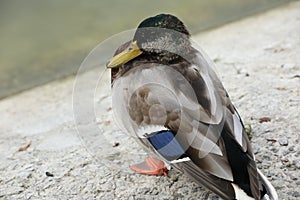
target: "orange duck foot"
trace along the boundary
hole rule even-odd
[[[167,175],[168,170],[163,161],[156,159],[152,157],[147,157],[145,161],[141,163],[130,166],[130,169],[134,171],[135,172],[142,174],[152,175],[156,175],[160,176],[162,175],[167,176],[168,174]]]

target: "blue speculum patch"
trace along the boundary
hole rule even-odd
[[[186,157],[185,152],[185,151],[179,143],[176,138],[172,131],[168,131],[170,130],[166,131],[162,131],[155,134],[149,137],[148,139],[153,146],[163,157],[169,161],[171,161],[179,159]]]

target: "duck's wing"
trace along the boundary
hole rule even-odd
[[[217,112],[222,120],[217,124],[207,124],[200,120],[198,123],[209,126],[207,127],[213,131],[198,130],[201,134],[205,133],[209,139],[212,135],[220,136],[217,140],[213,140],[220,149],[223,155],[218,155],[211,153],[203,158],[196,155],[199,150],[197,147],[190,149],[193,161],[198,166],[205,171],[211,173],[216,176],[227,180],[234,183],[246,193],[256,199],[260,199],[261,193],[261,185],[259,180],[253,152],[247,135],[245,132],[242,121],[237,111],[232,104],[228,94],[216,74],[213,70],[208,60],[204,58],[202,54],[195,50],[191,65],[186,69],[190,71],[197,71],[196,76],[200,77],[196,83],[192,84],[195,91],[201,91],[197,97],[200,105],[201,103],[200,99],[207,95],[210,102],[205,109],[212,117]],[[220,176],[221,173],[226,174],[228,177]],[[200,79],[205,80],[201,83],[198,83]],[[236,194],[237,193],[236,188],[232,186]],[[213,167],[214,166],[219,166],[219,168]]]
[[[213,104],[217,104],[222,120],[218,125],[212,124],[207,124],[202,121],[202,123],[206,124],[212,132],[199,130],[200,133],[206,133],[207,138],[214,138],[210,135],[215,135],[219,136],[221,131],[221,136],[218,141],[213,140],[221,150],[223,155],[222,156],[211,154],[207,155],[204,159],[201,159],[199,148],[189,149],[192,161],[198,166],[206,171],[213,169],[214,172],[209,172],[220,178],[225,178],[220,176],[221,173],[217,174],[216,172],[220,170],[212,167],[215,162],[219,163],[221,168],[223,164],[224,173],[228,175],[225,179],[233,182],[232,185],[236,196],[241,195],[245,192],[249,195],[250,193],[256,200],[266,196],[270,199],[278,199],[277,193],[271,184],[256,167],[254,155],[247,135],[245,132],[242,121],[235,107],[233,106],[229,97],[221,82],[211,67],[211,63],[203,57],[201,53],[195,50],[194,56],[192,60],[192,65],[188,69],[190,72],[185,72],[187,79],[192,79],[187,76],[193,71],[196,71],[198,76],[201,77],[200,80],[206,80],[199,83],[193,84],[192,83],[194,91],[201,90],[197,96],[199,104],[201,104],[200,98],[207,96],[210,96],[209,100],[210,102],[205,110],[209,112],[211,116],[214,116]],[[200,176],[197,182],[200,182],[204,178]],[[227,168],[227,164],[229,164],[231,174]],[[192,166],[188,166],[187,169],[196,168]],[[192,173],[194,177],[198,177],[196,173]],[[230,180],[230,174],[234,180]],[[211,165],[205,165],[211,162]],[[211,190],[219,190],[215,188]],[[245,197],[238,197],[244,199]],[[223,182],[220,186],[222,187]]]

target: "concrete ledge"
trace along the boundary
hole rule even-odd
[[[7,199],[161,199],[218,199],[218,197],[193,183],[179,173],[171,172],[170,177],[150,177],[135,174],[128,169],[128,165],[142,160],[146,154],[129,138],[116,131],[109,107],[106,113],[98,118],[98,125],[103,130],[102,134],[111,141],[95,151],[97,157],[92,157],[89,152],[78,136],[73,118],[72,97],[74,76],[66,79],[54,82],[19,94],[0,101],[0,198]],[[300,2],[293,2],[277,9],[214,29],[193,37],[207,53],[217,64],[216,68],[227,90],[245,122],[251,124],[253,137],[252,141],[259,167],[270,180],[278,191],[279,199],[296,199],[300,197],[298,189],[300,184],[299,176],[300,162],[299,156],[300,128],[300,36]],[[19,147],[28,142],[32,139],[32,144],[26,151],[18,152]],[[102,94],[97,101],[109,101],[109,94]],[[268,117],[272,121],[262,123],[258,122],[261,117]]]

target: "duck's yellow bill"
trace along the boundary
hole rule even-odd
[[[122,52],[116,55],[108,62],[107,67],[108,68],[112,68],[117,67],[128,62],[129,61],[135,58],[141,54],[142,54],[142,50],[140,50],[138,46],[136,41],[133,41],[130,46]]]

